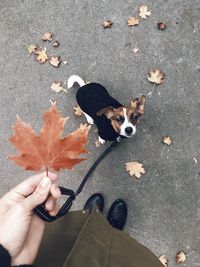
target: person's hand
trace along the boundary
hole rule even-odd
[[[0,244],[10,253],[12,260],[12,265],[29,264],[33,263],[37,254],[43,235],[45,224],[38,216],[33,213],[34,208],[45,201],[45,207],[51,215],[56,215],[58,211],[57,199],[62,195],[56,181],[57,175],[49,172],[48,177],[46,177],[46,173],[38,174],[29,178],[18,185],[0,199]]]

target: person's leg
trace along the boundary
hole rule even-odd
[[[86,202],[83,208],[83,210],[87,210],[90,214],[92,212],[93,208],[97,207],[102,214],[104,207],[104,199],[103,195],[99,193],[96,193],[89,197],[89,198]]]
[[[125,202],[121,199],[118,199],[114,201],[109,210],[108,213],[107,219],[110,225],[115,228],[119,230],[123,230],[125,224],[127,219],[127,206]],[[101,213],[103,213],[104,203],[104,199],[103,195],[99,193],[96,193],[92,195],[86,202],[83,209],[88,211],[90,213],[94,208],[98,208]]]
[[[97,209],[93,209],[92,213],[90,214],[85,211],[70,212],[64,217],[55,222],[48,224],[35,265],[37,267],[45,266],[46,267],[95,267],[119,267],[123,266],[130,267],[162,267],[162,265],[155,255],[148,249],[126,234],[121,231],[114,229]]]
[[[129,267],[162,267],[162,265],[156,256],[147,248],[140,244],[134,239],[127,234],[114,228],[110,225],[106,219],[99,211],[94,209],[85,223],[78,236],[74,245],[63,266],[64,267],[120,267],[124,266]]]
[[[75,212],[70,212],[66,215],[56,221],[50,223],[46,223],[45,233],[40,247],[38,255],[34,264],[35,267],[42,267],[40,266],[49,267],[61,267],[68,256],[75,242],[78,235],[89,216],[89,213],[81,211],[73,211]]]
[[[104,205],[104,198],[100,193],[96,193],[91,196],[86,202],[82,211],[69,212],[66,216],[63,217],[54,222],[48,223],[46,225],[44,236],[42,241],[38,255],[35,262],[35,266],[38,267],[42,266],[49,267],[53,267],[62,266],[62,265],[73,247],[77,237],[82,228],[84,224],[87,220],[94,207],[98,208],[101,211],[103,211]]]

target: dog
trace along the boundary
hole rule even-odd
[[[91,83],[85,84],[83,79],[76,75],[72,75],[68,80],[67,85],[69,90],[76,82],[80,87],[76,93],[76,97],[78,104],[83,112],[89,124],[93,124],[95,123],[98,129],[99,141],[102,144],[104,144],[106,140],[111,141],[118,140],[119,142],[121,138],[128,138],[133,136],[136,132],[136,128],[138,124],[140,117],[144,114],[145,98],[143,94],[140,99],[136,98],[131,100],[129,106],[125,106],[110,96],[106,89],[100,84],[96,83]]]

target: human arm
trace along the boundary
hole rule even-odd
[[[33,209],[41,203],[45,202],[45,206],[51,215],[55,215],[57,213],[58,209],[56,201],[61,195],[59,188],[56,182],[57,177],[54,173],[49,173],[49,177],[46,177],[46,173],[41,173],[27,179],[18,185],[0,199],[0,243],[9,253],[11,257],[11,265],[29,264],[29,265],[33,263],[38,251],[44,230],[45,224],[38,216],[33,213]]]

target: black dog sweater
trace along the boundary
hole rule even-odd
[[[96,113],[104,108],[111,106],[114,108],[117,108],[123,106],[119,102],[110,96],[105,88],[101,85],[97,83],[92,83],[82,86],[77,92],[76,97],[78,104],[83,111],[91,117],[92,117],[98,129],[98,133],[101,138],[105,140],[113,141],[117,139],[119,137],[119,133],[116,132],[113,128],[111,124],[111,122],[105,115],[97,116]]]

